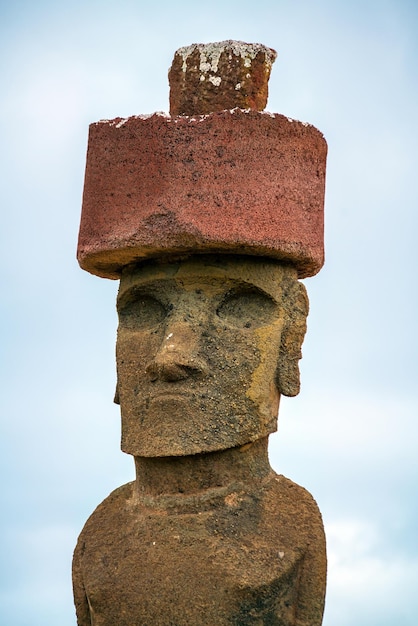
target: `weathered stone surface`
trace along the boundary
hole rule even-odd
[[[298,360],[305,332],[308,303],[303,285],[298,282],[295,268],[267,259],[209,255],[175,263],[152,262],[140,265],[136,270],[128,269],[122,276],[118,298],[119,324],[117,344],[118,391],[122,418],[122,449],[131,455],[153,457],[189,455],[235,447],[261,438],[276,430],[279,394],[296,395],[299,390]]]
[[[121,405],[122,449],[135,457],[136,481],[117,489],[92,513],[79,538],[73,560],[74,595],[79,626],[321,626],[324,603],[326,571],[325,539],[320,513],[312,497],[302,488],[271,471],[267,453],[268,435],[276,429],[280,395],[294,396],[299,392],[299,362],[309,308],[305,288],[296,278],[315,274],[323,264],[323,212],[326,142],[314,127],[276,115],[233,109],[202,115],[167,117],[158,115],[101,122],[91,125],[78,253],[80,266],[102,277],[121,278],[118,300],[119,323],[116,356],[118,377],[116,399]],[[172,71],[172,107],[189,107],[193,80],[200,76],[194,106],[212,106],[212,88],[221,85],[218,105],[223,108],[246,65],[244,54],[230,55],[217,44],[210,54],[197,47],[176,55]],[[252,87],[266,68],[266,59],[256,45],[251,51]],[[250,89],[247,84],[246,106],[261,107]],[[186,71],[178,76],[180,59]]]
[[[300,278],[315,274],[323,265],[323,213],[327,146],[322,134],[312,126],[279,115],[233,110],[204,116],[171,118],[158,115],[99,122],[90,126],[82,215],[79,238],[78,257],[81,267],[99,276],[118,278],[125,265],[147,258],[179,253],[220,252],[259,255],[280,259],[296,265]]]
[[[299,387],[298,359],[305,331],[308,305],[304,287],[296,280],[296,270],[275,260],[214,255],[173,262],[145,262],[136,268],[127,268],[122,277],[118,300],[119,324],[117,348],[118,392],[122,416],[122,449],[135,456],[136,481],[113,492],[92,515],[81,534],[74,556],[74,592],[79,626],[150,624],[161,626],[273,624],[279,626],[319,626],[322,620],[326,571],[325,546],[321,516],[310,494],[269,468],[266,436],[275,429],[280,393],[296,394]]]
[[[305,490],[268,469],[267,439],[246,447],[224,452],[173,459],[146,459],[137,466],[141,484],[131,483],[116,490],[96,510],[86,524],[79,538],[74,558],[74,583],[79,626],[132,626],[136,624],[158,626],[259,626],[319,626],[322,622],[326,570],[325,544],[321,516],[313,499]],[[199,484],[191,485],[187,476],[197,476]],[[150,475],[163,477],[160,482],[148,479]]]
[[[185,115],[206,114],[236,107],[260,111],[265,108],[268,96],[268,82],[272,65],[277,55],[274,50],[263,45],[230,40],[208,44],[195,44],[181,48],[176,51],[169,73],[170,93],[170,115]]]

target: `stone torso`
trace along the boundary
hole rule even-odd
[[[282,476],[278,476],[271,472],[257,488],[245,489],[242,484],[209,490],[201,495],[182,495],[139,498],[132,482],[116,490],[100,505],[88,520],[80,536],[74,556],[74,586],[79,626],[256,626],[315,626],[321,624],[325,581],[325,547],[320,514],[311,496],[303,489]]]

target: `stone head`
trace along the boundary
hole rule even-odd
[[[125,269],[121,278],[118,299],[119,325],[117,343],[117,394],[122,416],[122,450],[135,456],[180,456],[232,448],[264,437],[276,430],[280,395],[295,396],[299,390],[299,362],[305,332],[308,303],[305,288],[297,279],[297,271],[293,266],[264,258],[210,254],[168,262],[148,261]]]

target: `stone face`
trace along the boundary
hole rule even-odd
[[[122,418],[122,450],[135,456],[154,457],[188,455],[231,448],[262,438],[276,430],[279,394],[294,395],[299,391],[298,361],[306,327],[308,303],[304,287],[296,279],[296,269],[273,260],[209,255],[174,263],[145,263],[123,274],[118,297],[119,324],[117,346],[118,391]]]
[[[211,44],[195,44],[181,48],[176,51],[169,73],[170,93],[170,115],[185,115],[206,114],[236,107],[260,111],[265,108],[268,96],[268,82],[272,65],[277,55],[276,51],[260,44],[249,44],[237,41],[225,41]]]
[[[82,268],[100,276],[118,278],[124,266],[141,260],[181,253],[226,252],[270,257],[293,263],[301,278],[315,274],[323,265],[323,212],[327,145],[322,134],[312,126],[277,115],[236,110],[202,116],[172,118],[157,115],[100,122],[90,126],[83,204],[77,257]]]

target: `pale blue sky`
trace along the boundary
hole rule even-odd
[[[320,0],[213,2],[188,1],[145,3],[138,0],[4,2],[0,0],[0,82],[1,261],[4,295],[0,321],[2,350],[1,439],[2,492],[0,622],[8,626],[75,626],[70,574],[72,548],[88,515],[113,488],[133,478],[133,460],[119,451],[119,413],[113,402],[116,282],[96,278],[78,269],[75,256],[89,123],[101,119],[168,109],[167,71],[176,48],[192,43],[236,39],[267,44],[279,51],[270,81],[268,110],[313,123],[324,133],[329,145],[326,208],[326,265],[318,276],[305,281],[312,304],[302,366],[301,396],[282,401],[278,433],[271,438],[271,461],[276,470],[308,488],[318,500],[327,530],[329,561],[328,593],[324,626],[415,626],[417,611],[418,550],[417,373],[417,305],[416,256],[418,187],[418,4],[404,0]]]

